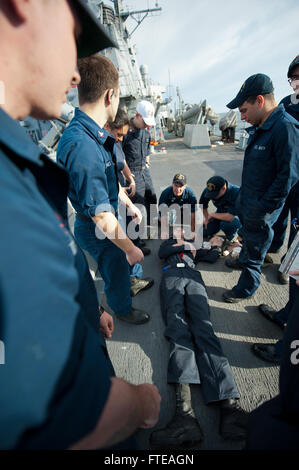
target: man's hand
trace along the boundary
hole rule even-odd
[[[135,195],[136,191],[136,186],[135,182],[131,182],[129,186],[123,188],[128,197],[132,198]]]
[[[144,429],[151,428],[157,424],[159,418],[161,397],[157,388],[157,387],[151,384],[146,383],[137,386],[138,393],[140,398],[140,402],[142,403],[142,409],[144,414],[144,418],[143,423],[139,427]]]
[[[131,215],[132,217],[132,219],[136,225],[139,225],[141,223],[142,219],[142,214],[140,210],[133,204],[131,204],[128,208],[128,215]]]
[[[114,330],[114,326],[113,317],[107,312],[105,311],[101,314],[100,319],[100,329],[106,339],[110,339]]]
[[[130,250],[126,252],[126,257],[128,262],[131,266],[138,263],[142,262],[144,260],[144,256],[140,248],[139,248],[134,245],[133,246]]]

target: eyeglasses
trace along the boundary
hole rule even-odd
[[[290,84],[294,81],[299,80],[299,75],[295,75],[291,77],[288,79],[289,84]]]

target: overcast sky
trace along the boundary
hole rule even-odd
[[[180,88],[185,103],[199,103],[204,97],[216,112],[227,112],[226,104],[236,95],[245,79],[251,75],[260,72],[268,75],[273,79],[277,101],[293,91],[287,81],[287,70],[290,63],[299,52],[299,0],[157,0],[124,0],[123,5],[136,9],[153,8],[157,2],[163,11],[157,16],[146,18],[133,35],[132,40],[136,45],[139,64],[148,64],[149,74],[153,81],[168,87],[170,78],[173,96],[176,96],[176,85]],[[130,18],[126,24],[131,31],[135,24]]]

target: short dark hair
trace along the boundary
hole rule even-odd
[[[113,122],[112,121],[108,121],[107,123],[109,126],[111,130],[124,128],[122,127],[126,126],[129,126],[130,124],[129,118],[127,113],[126,113],[124,109],[120,108],[119,107],[117,113]]]
[[[263,94],[261,95],[267,100],[273,101],[275,98],[274,99],[274,94],[272,91],[271,93]],[[256,101],[258,95],[254,96],[252,96],[248,97],[245,101],[251,103],[249,104],[254,104]]]
[[[92,103],[96,102],[105,92],[106,90],[111,89],[115,90],[118,87],[119,77],[118,71],[111,60],[101,54],[96,54],[89,57],[83,58],[78,60],[78,70],[81,77],[81,81],[78,86],[79,104]]]

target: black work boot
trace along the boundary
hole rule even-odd
[[[131,310],[129,314],[124,316],[115,314],[117,318],[122,321],[133,324],[138,325],[144,324],[150,320],[150,315],[146,312],[142,310],[131,307]]]
[[[232,258],[232,257],[225,260],[225,262],[226,266],[231,267],[229,268],[241,270],[243,269],[243,265],[240,263],[239,258]]]
[[[202,441],[203,437],[203,433],[192,408],[191,401],[191,396],[189,384],[176,384],[176,408],[175,415],[165,428],[153,432],[150,437],[150,446],[155,449],[160,448],[168,449],[183,448],[189,448],[196,445]]]
[[[154,280],[150,278],[148,278],[142,279],[135,276],[130,278],[131,287],[130,289],[130,293],[132,297],[136,296],[138,293],[144,290],[148,289],[153,286],[154,282]]]
[[[279,283],[283,285],[289,284],[289,276],[285,273],[282,272],[278,270],[277,273],[277,278]]]
[[[223,300],[227,303],[237,303],[246,299],[253,297],[254,296],[241,297],[237,297],[233,290],[232,289],[224,292],[222,295]]]
[[[220,402],[220,421],[219,432],[221,436],[225,439],[234,440],[245,440],[246,438],[247,431],[248,413],[241,408],[238,404],[238,400],[233,398],[229,398]]]

